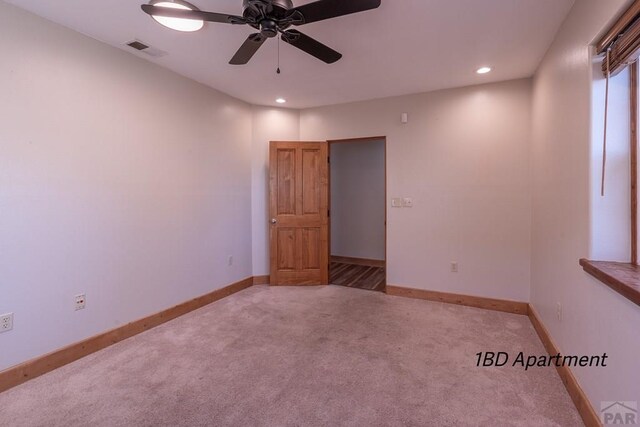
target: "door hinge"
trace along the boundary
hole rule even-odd
[[[328,155],[327,159],[327,163],[331,164],[330,163],[330,158]]]
[[[330,216],[330,211],[328,208],[327,215],[329,218]]]

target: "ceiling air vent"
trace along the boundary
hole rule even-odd
[[[127,44],[127,45],[139,51],[141,51],[149,48],[149,46],[141,42],[137,41],[133,41],[128,43]]]
[[[124,44],[129,47],[146,55],[153,57],[162,57],[167,55],[168,53],[159,49],[150,46],[143,42],[139,40],[133,40]]]

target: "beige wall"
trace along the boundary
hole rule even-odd
[[[14,312],[14,330],[0,335],[0,369],[53,350],[209,292],[251,275],[251,106],[118,50],[0,2],[0,217],[0,313]],[[87,309],[74,312],[74,295],[86,292]],[[227,265],[230,254],[235,258],[232,266]]]
[[[269,275],[269,199],[268,179],[269,141],[294,141],[299,140],[299,110],[253,106],[252,146],[252,220],[253,274],[257,276]]]
[[[392,209],[387,199],[388,227],[387,255],[389,284],[482,296],[528,301],[529,295],[530,231],[530,198],[529,177],[531,80],[516,80],[502,83],[303,110],[301,114],[300,131],[302,140],[317,140],[372,136],[387,136],[387,179],[388,197],[413,197],[414,208]],[[406,126],[400,123],[401,112],[409,112],[410,120]],[[451,261],[459,262],[459,273],[450,273]]]
[[[592,98],[592,63],[588,46],[627,1],[579,0],[575,5],[535,76],[533,96],[532,187],[533,193],[531,300],[561,350],[566,354],[587,355],[607,353],[610,357],[609,368],[575,368],[574,372],[598,412],[601,401],[640,401],[640,382],[638,378],[638,355],[640,351],[640,311],[637,306],[583,272],[578,263],[578,258],[596,255],[601,251],[591,246],[598,241],[592,229],[598,222],[603,201],[599,199],[599,184],[602,136],[597,130],[602,117],[592,113],[592,101],[600,102],[602,86],[596,76],[596,92]],[[556,318],[556,303],[562,303],[562,321]],[[609,198],[616,198],[615,189],[610,188]],[[618,164],[614,151],[612,167]],[[616,229],[619,224],[611,223]]]

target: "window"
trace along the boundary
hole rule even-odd
[[[640,55],[640,0],[636,0],[614,24],[596,45],[596,53],[603,58],[599,69],[606,80],[603,108],[603,122],[602,163],[600,184],[602,192],[611,191],[615,194],[605,201],[596,201],[592,203],[592,215],[596,227],[601,227],[600,240],[596,234],[595,245],[601,244],[606,247],[607,239],[612,239],[611,234],[623,230],[624,234],[623,239],[618,238],[616,242],[628,242],[623,249],[625,260],[616,262],[606,261],[579,260],[584,270],[640,306],[640,266],[638,266],[638,170],[638,137],[637,133],[638,117],[638,88],[639,84],[638,59]],[[603,212],[611,209],[611,204],[625,208],[616,210],[622,217],[607,217]],[[599,255],[615,252],[605,249],[591,251],[596,258],[606,259],[607,255]],[[594,121],[598,120],[598,115],[594,114]],[[611,169],[619,173],[612,173]]]

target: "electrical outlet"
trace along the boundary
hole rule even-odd
[[[562,306],[560,302],[557,302],[556,311],[558,321],[562,321]]]
[[[451,272],[456,273],[458,272],[458,263],[456,262],[451,262]]]
[[[233,256],[229,256],[228,259],[228,266],[232,266],[233,264]]]
[[[413,206],[413,199],[411,198],[403,198],[403,199],[402,203],[403,207],[408,208],[412,208]]]
[[[13,313],[8,313],[6,314],[0,315],[0,333],[5,332],[7,332],[13,329]]]
[[[75,310],[81,310],[85,308],[86,304],[86,296],[85,294],[75,295]]]

